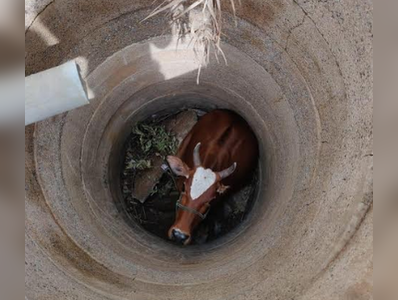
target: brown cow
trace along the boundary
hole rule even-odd
[[[228,190],[235,190],[242,186],[254,170],[258,159],[258,146],[256,138],[246,121],[233,112],[225,110],[214,110],[201,118],[182,142],[176,156],[168,156],[167,160],[172,170],[176,175],[184,177],[180,183],[181,198],[177,203],[177,213],[175,221],[169,230],[169,238],[185,245],[190,243],[193,230],[205,217],[210,208],[210,203]]]

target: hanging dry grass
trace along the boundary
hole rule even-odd
[[[227,60],[220,45],[222,32],[222,8],[221,4],[229,1],[235,15],[235,0],[165,0],[164,2],[154,9],[154,10],[145,20],[158,14],[164,12],[171,17],[171,23],[175,25],[179,39],[189,34],[196,55],[199,63],[197,82],[199,84],[200,73],[202,68],[208,65],[210,58],[210,53],[213,48],[217,62],[219,59],[220,54],[227,65]]]

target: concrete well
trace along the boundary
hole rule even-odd
[[[371,42],[372,36],[371,1],[326,1],[244,0],[237,12],[237,27],[227,8],[222,48],[228,59],[228,65],[214,61],[202,72],[200,85],[196,84],[197,65],[193,51],[186,41],[177,42],[170,33],[167,20],[160,16],[141,23],[151,10],[150,1],[132,0],[35,0],[26,3],[26,74],[33,74],[76,58],[93,99],[90,105],[27,127],[26,134],[26,299],[171,299],[175,300],[336,299],[372,299],[372,87]],[[149,234],[127,220],[117,207],[120,198],[118,170],[121,148],[132,124],[151,115],[190,107],[205,108],[228,108],[239,112],[252,126],[260,142],[260,186],[252,212],[245,222],[229,234],[211,243],[200,246],[178,247]]]

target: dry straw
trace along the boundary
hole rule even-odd
[[[158,14],[164,12],[171,17],[171,23],[176,27],[179,38],[189,35],[196,55],[199,63],[197,82],[199,84],[200,73],[202,68],[208,65],[210,58],[210,53],[213,48],[216,60],[219,61],[219,55],[221,55],[227,65],[227,60],[220,45],[222,32],[222,3],[229,1],[232,7],[233,12],[235,15],[235,0],[198,0],[194,1],[184,0],[166,0],[153,10],[153,11],[145,20]]]

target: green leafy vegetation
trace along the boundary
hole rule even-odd
[[[154,153],[158,156],[164,157],[168,155],[177,151],[178,144],[177,140],[174,135],[166,130],[165,126],[161,125],[151,124],[145,124],[141,123],[132,128],[132,133],[137,137],[139,141],[139,145],[141,152],[145,155],[153,154]],[[152,166],[146,162],[139,165],[143,166],[147,166],[148,169]]]
[[[147,160],[143,159],[137,160],[132,159],[128,161],[126,168],[129,169],[143,170],[151,168],[152,164],[151,165],[151,160]]]
[[[155,166],[159,167],[159,159],[164,159],[168,155],[175,154],[178,148],[178,142],[174,134],[170,132],[159,122],[139,123],[133,126],[129,137],[129,141],[126,146],[126,156],[124,161],[123,176],[130,179],[124,183],[123,193],[127,195],[131,194],[133,187],[131,184],[136,176],[140,176],[140,172],[151,169]],[[150,196],[159,195],[164,196],[168,194],[174,187],[170,177],[166,175],[167,180],[160,185],[156,184],[153,189]]]

